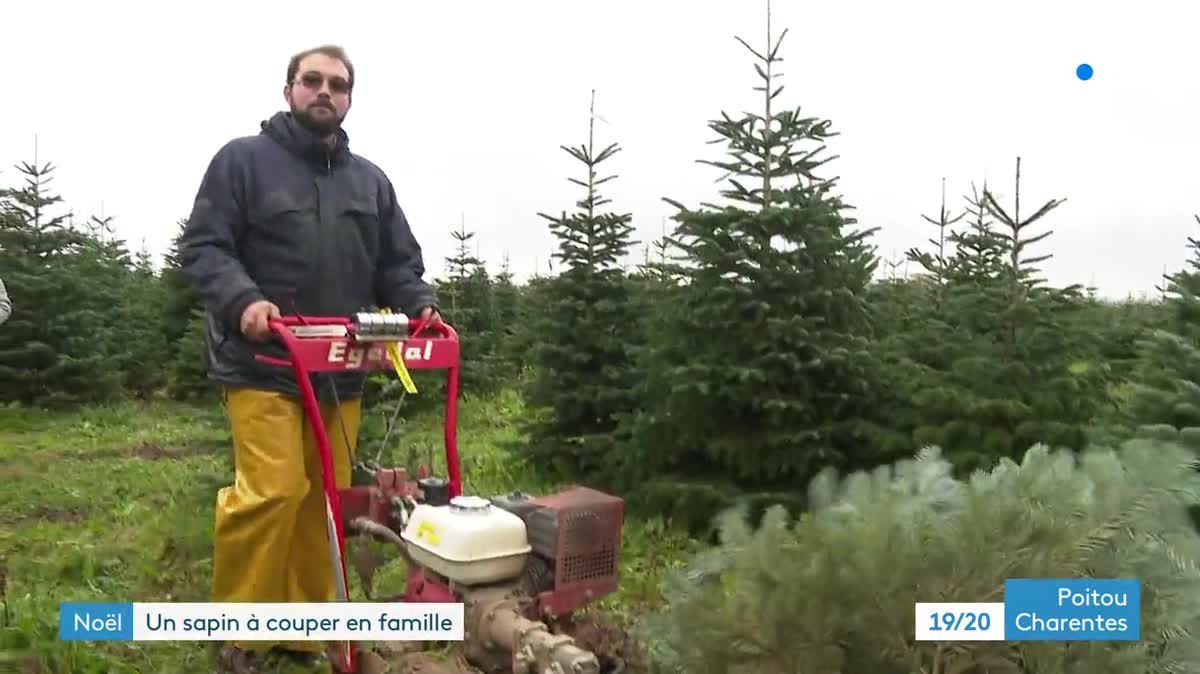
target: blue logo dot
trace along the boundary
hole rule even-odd
[[[1076,70],[1077,77],[1081,80],[1089,80],[1093,75],[1093,68],[1088,64],[1084,63],[1079,65]]]

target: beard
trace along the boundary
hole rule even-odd
[[[292,108],[292,114],[299,124],[322,137],[330,136],[339,129],[342,120],[331,105],[325,105],[321,103],[314,103],[306,109]]]

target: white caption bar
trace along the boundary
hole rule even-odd
[[[464,606],[460,603],[336,603],[134,603],[132,639],[136,641],[187,640],[202,641],[235,640],[339,641],[343,640],[438,641],[461,641],[464,637]]]
[[[958,603],[916,603],[915,608],[915,640],[920,641],[1003,641],[1005,637],[1005,618],[1004,603],[960,602]]]

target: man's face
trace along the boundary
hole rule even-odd
[[[320,54],[313,54],[301,60],[294,79],[285,88],[284,95],[295,118],[304,126],[324,137],[334,133],[340,126],[351,106],[351,95],[349,83],[349,72],[341,60]]]

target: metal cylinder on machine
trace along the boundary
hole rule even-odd
[[[355,336],[359,340],[365,341],[376,340],[402,340],[409,338],[409,319],[405,314],[399,313],[392,314],[368,312],[361,312],[354,315]]]

